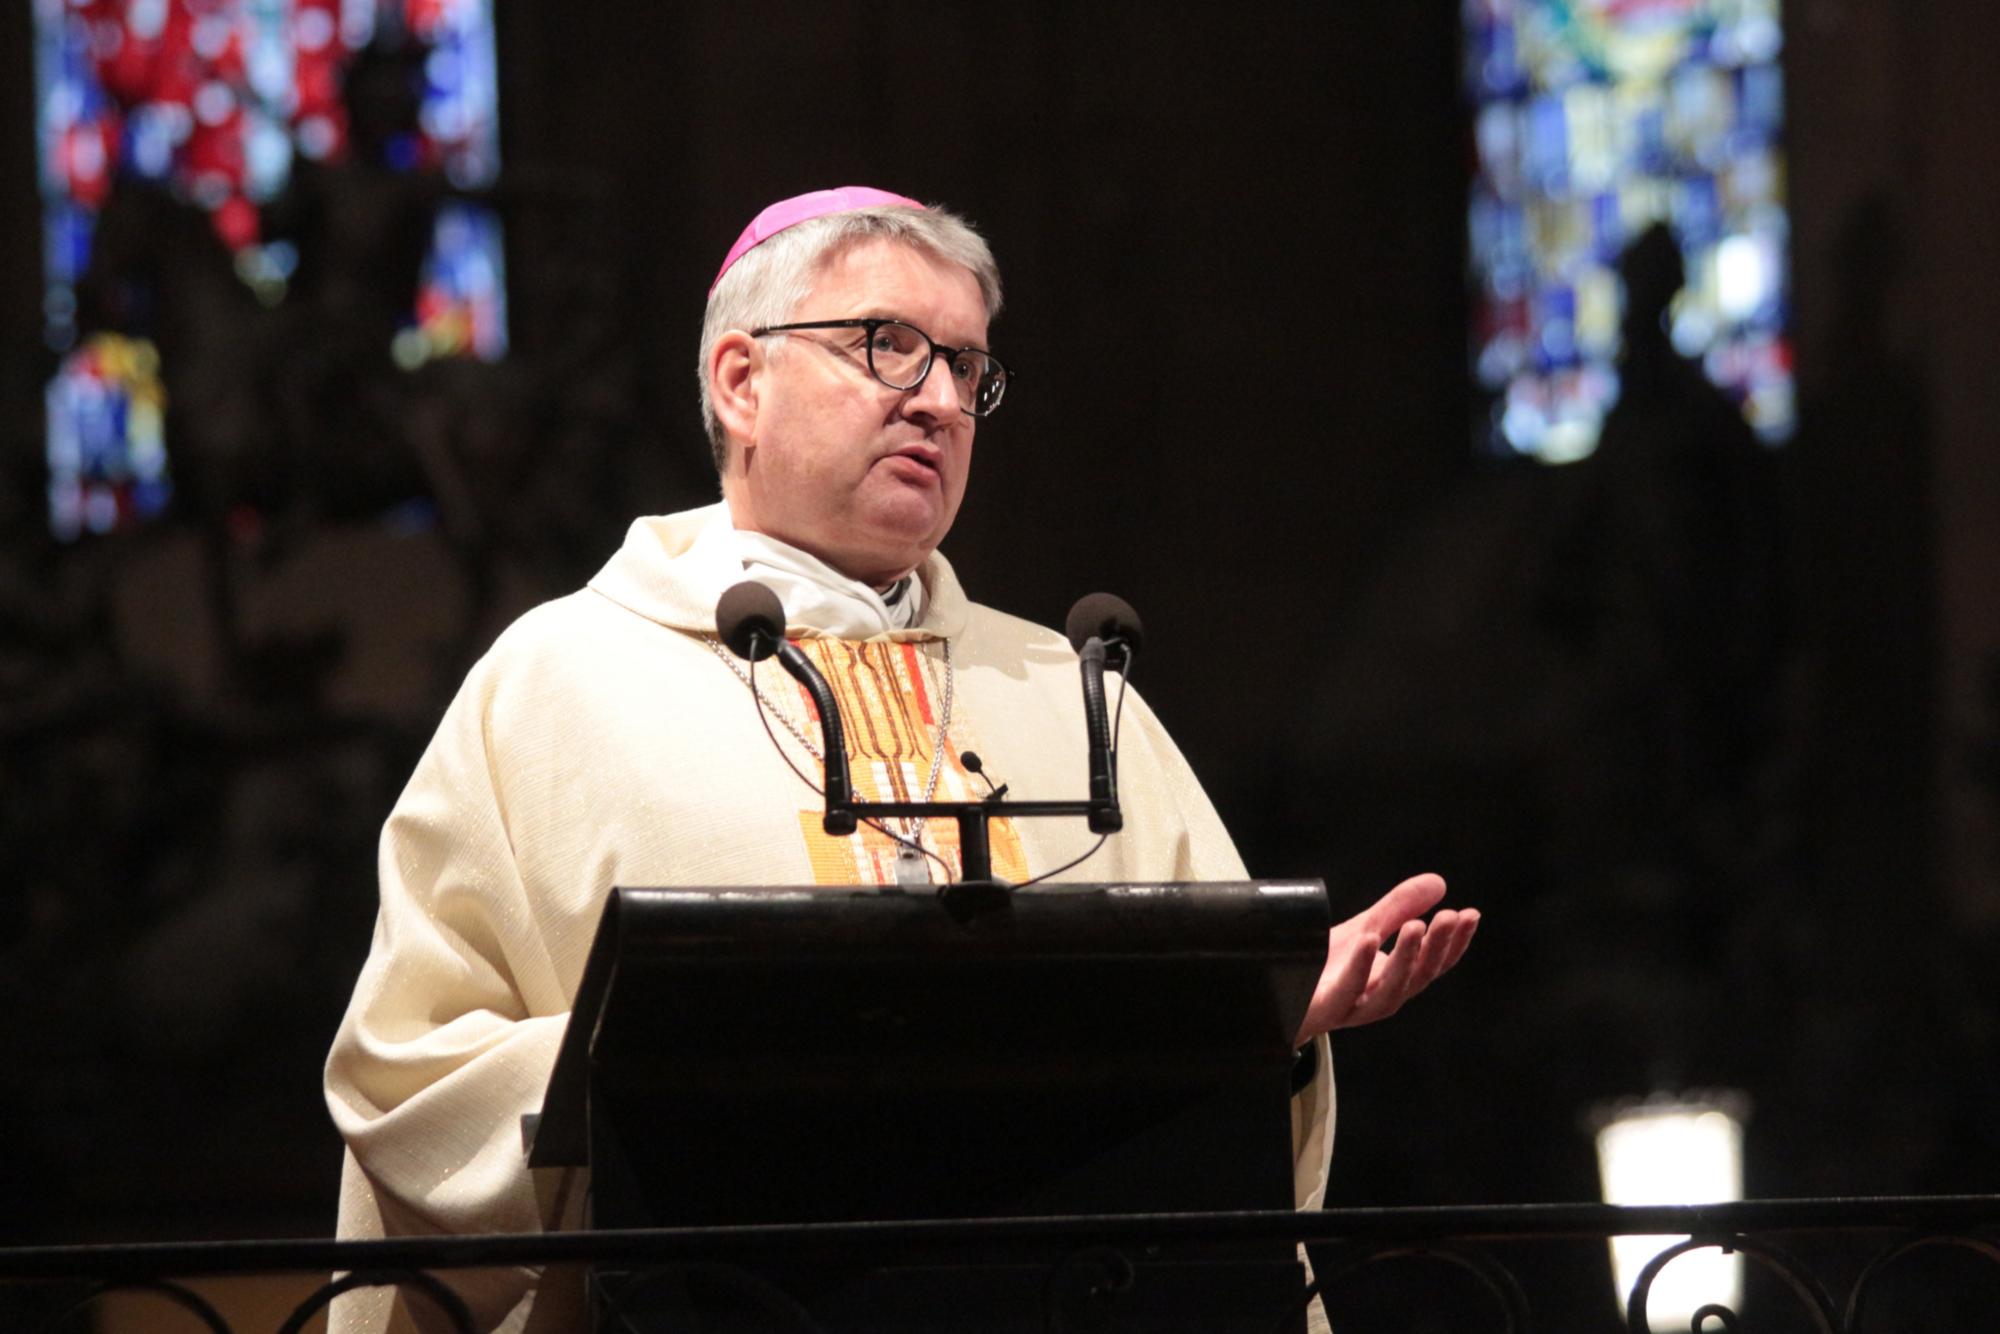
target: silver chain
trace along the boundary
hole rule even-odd
[[[792,718],[758,687],[749,672],[737,662],[736,657],[713,635],[703,635],[702,639],[716,655],[747,686],[770,713],[775,714],[788,733],[817,761],[824,765],[826,757]],[[955,679],[951,641],[947,638],[942,641],[945,671],[945,684],[936,738],[922,800],[927,804],[933,800],[940,776],[944,751],[954,703]],[[912,843],[919,841],[928,817],[905,817],[901,822],[904,837]]]

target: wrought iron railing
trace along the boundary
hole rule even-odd
[[[1336,1331],[1343,1327],[1343,1291],[1354,1276],[1408,1262],[1439,1264],[1467,1276],[1483,1313],[1473,1323],[1424,1311],[1425,1283],[1397,1293],[1401,1329],[1570,1333],[1572,1326],[1539,1323],[1532,1282],[1517,1272],[1524,1247],[1579,1243],[1600,1256],[1606,1239],[1629,1235],[1688,1237],[1657,1256],[1625,1298],[1624,1312],[1593,1328],[1665,1334],[1647,1315],[1656,1279],[1678,1256],[1704,1248],[1738,1253],[1767,1275],[1763,1310],[1748,1324],[1744,1312],[1715,1304],[1694,1317],[1696,1334],[1799,1329],[1821,1334],[2000,1329],[2000,1195],[1754,1201],[1706,1206],[1529,1205],[1147,1215],[675,1229],[343,1242],[294,1240],[0,1248],[0,1332],[87,1330],[91,1305],[111,1293],[145,1289],[172,1301],[213,1334],[241,1334],[189,1282],[225,1275],[328,1275],[279,1327],[280,1334],[298,1332],[339,1293],[364,1284],[399,1284],[437,1304],[455,1328],[472,1331],[474,1324],[440,1272],[491,1266],[581,1265],[637,1271],[698,1266],[749,1273],[809,1256],[814,1264],[868,1269],[878,1257],[1064,1255],[1084,1283],[1112,1289],[1131,1276],[1126,1258],[1157,1247],[1222,1249],[1254,1242],[1298,1241],[1312,1258],[1317,1277],[1297,1302],[1322,1297]],[[1922,1310],[1897,1307],[1892,1276],[1921,1254],[1947,1252],[1972,1260],[1942,1285],[1927,1271],[1914,1285]],[[1039,1325],[1044,1331],[1088,1327],[1052,1301]],[[1274,1330],[1295,1327],[1297,1310],[1273,1320]],[[792,1304],[801,1329],[815,1328],[803,1305]]]

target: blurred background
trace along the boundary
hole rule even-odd
[[[1336,1205],[1597,1199],[1588,1115],[1609,1100],[1723,1087],[1748,1095],[1744,1180],[1751,1197],[2000,1190],[2000,610],[1987,588],[1996,567],[2000,153],[1989,115],[2000,11],[1978,0],[1489,0],[1444,4],[952,8],[483,5],[476,0],[35,0],[0,13],[0,1011],[0,1241],[13,1244],[330,1233],[340,1150],[319,1098],[319,1068],[369,939],[375,833],[463,671],[515,614],[588,578],[633,518],[714,498],[692,375],[702,301],[722,253],[763,204],[808,189],[864,182],[952,204],[990,237],[1009,290],[992,342],[1021,378],[980,442],[971,495],[945,550],[976,597],[1049,624],[1098,587],[1134,602],[1151,636],[1140,677],[1259,874],[1322,876],[1345,909],[1426,868],[1487,917],[1463,969],[1392,1023],[1340,1036]]]

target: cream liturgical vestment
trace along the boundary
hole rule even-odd
[[[612,886],[856,884],[895,880],[895,846],[873,829],[840,839],[820,830],[821,798],[788,768],[780,749],[816,779],[818,726],[797,684],[767,661],[756,677],[773,713],[773,746],[744,681],[712,644],[716,594],[742,572],[715,568],[715,542],[695,543],[722,511],[712,508],[636,521],[620,550],[584,590],[534,609],[509,628],[470,673],[385,826],[380,848],[380,908],[372,948],[326,1066],[327,1102],[348,1147],[338,1223],[342,1238],[550,1230],[582,1225],[583,1172],[526,1168],[520,1118],[539,1109],[604,900]],[[1022,797],[1065,797],[1082,791],[1088,768],[1076,656],[1061,635],[968,601],[943,557],[933,554],[920,568],[922,611],[915,625],[863,640],[830,638],[795,623],[787,632],[812,654],[840,697],[858,797],[920,800],[936,762],[936,800],[977,800],[985,787],[957,758],[973,749],[987,773]],[[1118,756],[1125,829],[1063,878],[1104,882],[1242,880],[1246,871],[1198,782],[1143,700],[1126,696]],[[449,1274],[484,1330],[532,1331],[584,1328],[578,1275],[501,1270]],[[1095,841],[1079,819],[993,823],[994,872],[1016,882],[1072,860]],[[1317,1077],[1292,1101],[1296,1192],[1302,1208],[1318,1204],[1331,1141],[1331,1062],[1322,1046]],[[336,1302],[335,1331],[443,1329],[423,1297],[367,1288]],[[920,836],[956,873],[955,825],[932,821]],[[936,726],[948,707],[950,732],[939,755]]]

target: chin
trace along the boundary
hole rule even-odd
[[[858,569],[849,573],[865,582],[880,584],[896,579],[920,565],[935,547],[937,543],[927,538],[921,539],[884,540],[872,545],[864,552],[855,552],[854,562]]]
[[[883,515],[864,527],[872,539],[868,545],[870,551],[886,560],[905,559],[896,573],[901,573],[919,563],[939,544],[949,527],[949,520],[941,522],[937,509],[928,508],[920,515]]]

